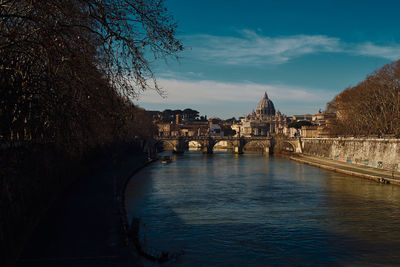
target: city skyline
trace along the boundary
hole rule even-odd
[[[400,35],[397,29],[400,23],[396,20],[396,11],[400,4],[394,1],[385,1],[378,3],[371,1],[354,2],[336,1],[310,1],[299,3],[295,1],[276,2],[252,1],[244,3],[240,1],[220,1],[216,3],[211,1],[193,2],[186,5],[177,0],[167,0],[165,4],[178,23],[178,38],[182,40],[186,48],[178,62],[170,58],[166,64],[158,61],[152,64],[160,86],[165,89],[165,99],[153,91],[146,91],[134,103],[149,110],[179,109],[192,108],[209,117],[216,116],[223,118],[244,116],[253,110],[266,91],[278,110],[288,115],[303,113],[315,113],[336,95],[348,87],[355,85],[381,66],[400,58]]]

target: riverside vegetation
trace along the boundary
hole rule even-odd
[[[354,86],[346,89],[335,97],[332,101],[327,104],[327,112],[331,113],[336,112],[338,122],[332,130],[336,135],[355,136],[369,136],[373,135],[377,136],[390,135],[400,138],[400,60],[398,60],[382,67],[382,68],[367,76],[365,80]]]
[[[149,65],[149,61],[170,56],[176,57],[177,53],[183,49],[182,43],[175,38],[176,25],[162,1],[144,0],[126,0],[122,1],[104,0],[59,0],[49,1],[27,0],[0,0],[0,126],[1,157],[0,180],[0,218],[7,218],[0,221],[0,265],[6,266],[11,264],[42,211],[47,207],[52,196],[63,189],[84,167],[87,161],[106,151],[114,151],[127,143],[131,144],[152,136],[155,131],[147,112],[131,103],[139,93],[150,88],[162,92]]]

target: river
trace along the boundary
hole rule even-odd
[[[317,264],[348,265],[400,265],[400,187],[382,184],[297,163],[286,158],[276,157],[266,157],[256,153],[246,153],[238,156],[228,152],[219,152],[212,155],[204,155],[198,152],[188,152],[183,155],[175,156],[171,163],[165,165],[157,162],[142,170],[131,179],[126,190],[126,203],[129,220],[135,217],[141,220],[140,234],[141,242],[146,246],[159,251],[167,251],[181,255],[172,262],[166,264],[172,266],[313,265]],[[152,266],[150,262],[144,261],[145,265]]]

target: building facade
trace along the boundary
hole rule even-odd
[[[257,106],[256,110],[249,114],[245,117],[241,119],[240,128],[236,124],[234,129],[237,133],[236,136],[267,136],[273,134],[281,133],[284,134],[289,120],[286,116],[275,110],[274,104],[268,97],[267,93],[265,92],[264,96],[259,102]],[[237,129],[239,128],[239,134]]]

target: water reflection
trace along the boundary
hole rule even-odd
[[[400,263],[400,259],[394,251],[400,250],[400,227],[397,222],[400,215],[400,187],[394,187],[336,173],[297,163],[284,158],[264,157],[256,153],[249,153],[236,157],[230,153],[219,152],[208,156],[198,153],[193,152],[180,156],[175,156],[171,164],[165,165],[157,163],[139,173],[131,181],[127,190],[127,204],[129,217],[140,217],[145,224],[146,240],[153,246],[175,252],[183,249],[186,253],[173,265],[221,265],[288,264],[292,265],[317,264],[393,264]]]

